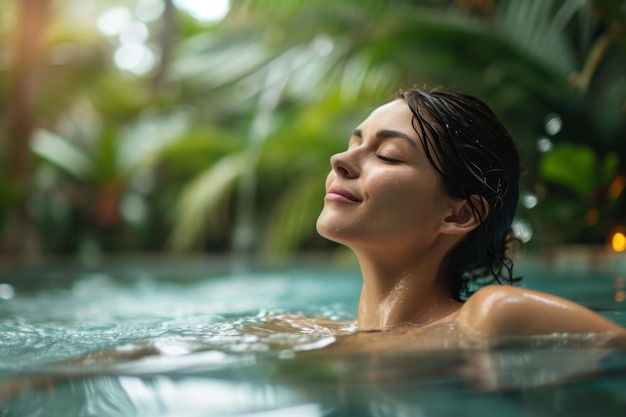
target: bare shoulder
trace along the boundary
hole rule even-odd
[[[586,333],[605,332],[626,333],[625,329],[583,306],[556,296],[528,289],[501,285],[492,285],[482,288],[470,297],[456,315],[456,321],[462,326],[481,333],[499,335],[520,335],[562,333]]]

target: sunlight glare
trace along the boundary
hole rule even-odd
[[[115,36],[122,32],[132,21],[132,15],[130,10],[125,7],[114,7],[101,14],[97,21],[97,27],[102,33],[108,36]]]
[[[122,44],[142,43],[147,40],[149,36],[149,32],[148,28],[144,23],[135,21],[127,25],[121,32],[119,36]]]
[[[180,8],[187,11],[194,17],[199,20],[211,22],[216,22],[221,20],[226,16],[230,9],[230,0],[174,0],[174,3]]]
[[[165,6],[163,0],[140,0],[135,7],[135,15],[139,21],[146,23],[154,21],[158,19],[163,14]]]
[[[115,52],[114,57],[115,65],[120,69],[128,71],[137,75],[141,75],[150,71],[154,66],[156,62],[155,54],[147,47],[143,44],[139,43],[129,43],[121,45]]]

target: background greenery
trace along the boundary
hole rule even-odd
[[[616,0],[230,0],[228,15],[217,21],[200,20],[181,0],[0,0],[0,225],[4,260],[45,255],[96,256],[103,253],[194,251],[285,256],[300,251],[334,250],[335,246],[317,236],[313,225],[321,207],[329,156],[344,148],[349,132],[372,110],[401,88],[442,85],[478,95],[492,106],[518,141],[524,162],[523,190],[516,226],[533,249],[560,244],[604,244],[614,228],[626,225],[626,198],[623,193],[626,156],[626,1]]]

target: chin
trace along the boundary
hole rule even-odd
[[[319,235],[327,239],[330,239],[327,232],[327,226],[322,218],[324,214],[320,214],[320,215],[317,220],[316,225],[316,230]]]
[[[323,211],[318,218],[316,224],[316,229],[319,235],[329,240],[339,243],[343,243],[339,236],[338,236],[343,228],[341,225],[335,224],[328,220]]]

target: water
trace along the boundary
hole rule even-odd
[[[626,399],[626,351],[605,348],[602,337],[595,335],[489,338],[463,334],[448,324],[426,330],[396,329],[384,332],[357,332],[353,325],[360,281],[357,271],[302,268],[230,276],[204,264],[160,265],[142,263],[91,270],[66,268],[2,274],[0,308],[0,416],[438,416],[459,415],[470,416],[625,415]],[[525,285],[574,299],[626,327],[626,307],[619,295],[624,283],[619,271],[550,271],[527,264]]]

